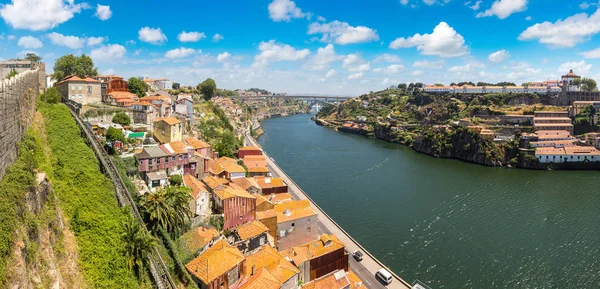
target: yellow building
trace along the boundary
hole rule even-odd
[[[159,118],[154,121],[154,128],[153,132],[155,139],[159,142],[163,144],[168,143],[175,141],[183,141],[183,126],[181,121],[173,117],[169,117],[167,118]]]

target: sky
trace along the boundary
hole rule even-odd
[[[215,79],[219,88],[236,89],[261,88],[276,92],[355,96],[401,83],[420,82],[428,84],[467,81],[501,82],[510,81],[519,85],[524,82],[556,79],[573,68],[575,74],[600,80],[600,16],[599,3],[592,0],[275,0],[143,0],[0,0],[0,59],[12,59],[33,51],[43,57],[50,74],[55,60],[65,54],[85,54],[91,56],[100,73],[132,77],[166,78],[184,85],[196,85],[208,77]]]

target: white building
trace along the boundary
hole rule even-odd
[[[575,85],[575,80],[581,78],[575,74],[574,73],[572,69],[568,74],[562,76],[562,83],[564,88],[565,86],[565,91],[580,91],[580,85]]]
[[[168,90],[172,89],[172,81],[171,81],[167,79],[155,79],[154,82],[157,89],[164,90]]]
[[[542,163],[553,163],[576,162],[596,162],[600,161],[600,152],[595,147],[571,146],[565,146],[560,148],[554,147],[540,147],[536,149],[535,153],[535,157]]]

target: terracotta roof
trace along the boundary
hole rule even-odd
[[[252,267],[257,271],[264,268],[270,272],[275,278],[283,284],[295,275],[299,273],[299,269],[288,261],[271,246],[263,246],[260,250],[253,254],[247,256],[243,275],[251,275]]]
[[[264,211],[257,211],[256,214],[257,219],[262,220],[269,218],[272,218],[277,216],[276,212],[272,209]]]
[[[210,144],[206,143],[206,142],[199,139],[195,137],[189,137],[184,139],[187,144],[195,149],[199,149],[206,148],[210,147]]]
[[[237,151],[261,151],[262,154],[262,150],[258,147],[254,146],[244,146],[246,147],[242,147]]]
[[[248,191],[249,188],[254,187],[258,189],[259,187],[254,178],[236,178],[238,179],[234,179],[231,181],[243,189],[247,191]]]
[[[188,145],[185,143],[181,141],[175,141],[162,145],[169,150],[169,152],[177,154],[187,154],[188,152]]]
[[[236,161],[234,159],[226,157],[222,157],[218,159],[217,158],[216,163],[220,166],[221,166],[223,170],[229,173],[245,173],[246,171],[242,166],[238,165]]]
[[[192,229],[183,235],[180,242],[183,242],[186,248],[185,249],[189,251],[195,251],[201,249],[212,240],[220,236],[220,234],[215,228],[211,227],[207,228],[201,227],[197,227]]]
[[[293,199],[290,193],[278,193],[276,194],[272,194],[268,196],[269,201],[275,204],[280,203],[287,201],[291,201]]]
[[[556,126],[565,127],[573,127],[573,124],[569,123],[535,123],[534,126],[537,127],[558,127]]]
[[[310,207],[310,202],[307,200],[301,200],[297,201],[292,201],[275,205],[274,209],[277,214],[277,223],[287,222],[316,215],[318,214]]]
[[[535,153],[535,155],[564,155],[565,153],[564,148],[546,147],[539,147],[541,148],[536,148]]]
[[[55,85],[59,85],[66,82],[85,82],[96,83],[100,83],[100,81],[87,77],[83,78],[83,79],[79,77],[74,74],[73,74],[66,77],[60,82]]]
[[[567,74],[562,76],[563,77],[580,77],[576,75],[573,71],[574,70],[570,70],[568,74],[567,72]]]
[[[279,252],[283,256],[293,261],[294,265],[298,266],[305,262],[333,252],[342,248],[344,248],[344,244],[334,235],[325,235],[325,237],[322,235],[319,240],[312,241],[308,243],[290,248]]]
[[[224,168],[218,163],[214,160],[212,160],[212,159],[208,161],[208,169],[209,173],[214,174],[212,175],[217,175],[221,174],[224,170]]]
[[[249,239],[257,236],[268,231],[269,229],[262,223],[259,221],[255,220],[251,222],[241,225],[240,226],[236,228],[238,234],[242,240],[247,240]]]
[[[161,121],[163,121],[170,125],[173,125],[181,123],[181,121],[176,118],[172,117],[168,117],[164,118],[158,118],[154,120],[154,123]]]
[[[214,190],[220,186],[224,186],[228,184],[228,182],[226,179],[222,178],[217,178],[213,176],[208,176],[203,179],[203,182],[208,185],[208,187],[209,187]]]
[[[341,289],[348,288],[350,282],[346,276],[345,270],[337,270],[314,280],[303,285],[301,289]]]
[[[219,189],[214,190],[214,193],[222,200],[223,200],[236,197],[247,198],[255,199],[255,196],[254,196],[243,190],[239,189],[235,189],[231,187],[227,186],[225,188]]]
[[[240,251],[235,247],[230,246],[224,239],[222,239],[186,265],[186,269],[193,275],[206,284],[225,274],[239,264],[244,261],[244,257]]]
[[[239,289],[277,289],[281,288],[282,283],[265,268],[261,268],[253,275],[241,281]]]
[[[349,271],[346,276],[350,282],[350,289],[367,289],[367,288],[364,284],[363,286],[363,282],[353,271]]]
[[[281,178],[277,178],[267,177],[256,176],[254,179],[261,189],[273,188],[274,187],[281,187],[286,185],[282,179]]]
[[[208,191],[205,185],[199,180],[193,176],[189,174],[185,174],[187,175],[184,175],[183,180],[185,186],[191,188],[192,190],[191,194],[194,199],[197,199],[200,193],[203,192],[208,192]]]
[[[585,146],[587,147],[581,146],[571,146],[569,147],[564,147],[564,150],[567,155],[600,155],[600,151],[598,151],[595,147]]]
[[[244,157],[243,161],[249,172],[262,173],[268,173],[269,171],[267,162],[264,155],[249,155]]]

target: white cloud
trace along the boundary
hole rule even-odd
[[[468,48],[465,44],[464,38],[445,22],[440,22],[434,29],[431,34],[415,34],[414,36],[406,38],[397,38],[388,46],[393,49],[416,47],[424,55],[433,55],[443,57],[453,57],[462,56],[468,54]]]
[[[24,48],[29,49],[37,49],[43,47],[43,43],[37,38],[30,36],[23,36],[25,37],[20,37],[18,41],[18,45]]]
[[[275,40],[271,40],[268,42],[261,42],[259,45],[260,54],[256,55],[254,59],[253,67],[257,67],[259,68],[266,67],[268,64],[280,61],[295,61],[303,59],[307,57],[311,52],[307,49],[297,50],[289,45],[276,43]]]
[[[532,17],[530,16],[528,16],[524,19],[527,21],[531,21],[532,19]]]
[[[600,48],[596,48],[596,49],[591,50],[580,53],[579,54],[583,56],[585,58],[600,58]]]
[[[0,15],[8,25],[16,29],[25,29],[37,31],[51,29],[73,18],[75,13],[79,13],[83,9],[90,7],[86,3],[75,4],[73,0],[66,1],[62,0],[12,0],[12,3],[4,5],[0,4]]]
[[[7,38],[7,40],[12,40],[16,39],[16,36],[12,35],[8,35]]]
[[[489,53],[488,59],[490,62],[495,63],[499,63],[503,62],[507,59],[509,58],[510,54],[505,50],[503,49],[490,54]]]
[[[387,62],[391,63],[400,62],[401,60],[401,58],[399,56],[385,53],[378,56],[373,60],[373,63],[383,62]]]
[[[365,72],[369,70],[370,70],[370,63],[365,61],[360,55],[356,54],[348,54],[344,59],[342,65],[343,68],[350,72]]]
[[[110,6],[106,5],[106,6],[98,4],[97,7],[95,15],[99,19],[104,21],[110,19],[112,15],[112,11],[110,10]]]
[[[474,3],[470,2],[470,1],[465,3],[465,5],[469,7],[471,9],[475,11],[479,9],[482,2],[483,1],[479,0]]]
[[[94,46],[102,44],[103,42],[108,40],[108,38],[106,37],[88,37],[86,40],[87,46]]]
[[[330,78],[334,76],[335,76],[336,72],[334,69],[330,69],[326,74],[325,78]]]
[[[306,14],[302,12],[302,10],[296,6],[295,2],[290,0],[275,0],[268,5],[269,15],[272,20],[277,22],[282,21],[289,21],[293,18],[302,18],[306,17]]]
[[[196,42],[202,39],[206,38],[206,37],[205,33],[201,32],[188,32],[182,31],[178,36],[178,40],[182,42]]]
[[[448,69],[449,73],[450,72],[464,73],[473,71],[474,67],[474,66],[470,64],[465,64],[467,65],[459,66],[453,66]]]
[[[197,52],[194,49],[181,47],[182,48],[178,48],[167,51],[164,56],[169,59],[182,58],[190,56],[195,54]]]
[[[141,54],[142,50],[143,49],[138,49],[134,52],[134,56],[139,56]]]
[[[79,49],[83,47],[85,43],[85,39],[75,36],[70,36],[64,35],[54,32],[47,34],[47,36],[51,41],[52,43],[56,45],[63,46],[73,49]]]
[[[324,70],[328,68],[330,63],[340,60],[344,57],[336,54],[333,43],[326,46],[318,49],[315,55],[305,64],[304,68],[310,70]]]
[[[218,34],[214,34],[212,38],[212,41],[216,43],[219,42],[225,38],[221,35],[217,33]]]
[[[445,66],[445,62],[444,60],[440,60],[432,61],[424,60],[420,61],[418,60],[413,63],[412,67],[424,69],[441,69]]]
[[[317,21],[324,22],[326,21],[326,18],[322,16],[318,16],[317,19]]]
[[[113,45],[102,46],[96,49],[91,50],[90,57],[95,61],[100,62],[107,61],[111,61],[123,58],[126,52],[125,47],[117,44],[111,44]]]
[[[404,5],[408,5],[409,1],[410,0],[400,0],[400,4]]]
[[[403,65],[397,64],[392,64],[387,67],[381,68],[377,68],[373,70],[373,72],[380,73],[395,74],[397,73],[405,70],[405,68]]]
[[[419,76],[424,74],[424,72],[420,70],[416,70],[412,72],[411,75],[415,76]]]
[[[364,74],[363,72],[357,72],[359,73],[355,73],[348,76],[347,79],[351,80],[356,79],[362,78]]]
[[[334,42],[341,45],[369,42],[379,40],[379,37],[376,30],[363,26],[351,26],[345,22],[336,21],[325,23],[314,22],[309,25],[308,35],[318,34],[322,34],[321,41],[326,42]]]
[[[589,39],[591,36],[600,32],[600,8],[596,12],[588,17],[587,13],[582,13],[571,16],[563,20],[560,19],[553,23],[549,22],[538,23],[529,27],[519,35],[518,40],[532,40],[536,39],[541,43],[549,45],[553,47],[573,47],[577,44]]]
[[[481,17],[496,16],[500,19],[504,19],[510,16],[511,14],[524,11],[527,9],[527,0],[497,0],[492,4],[491,8],[477,14],[476,17]]]
[[[592,68],[592,64],[588,64],[584,60],[577,62],[567,62],[560,65],[557,71],[565,74],[571,70],[573,70],[576,74],[585,76],[589,73]]]
[[[222,62],[230,58],[231,55],[227,52],[222,53],[218,54],[217,59],[218,62]]]
[[[589,8],[591,6],[595,4],[590,4],[586,2],[583,2],[579,4],[579,8],[583,10],[585,10]]]
[[[150,43],[156,45],[161,44],[166,41],[167,41],[167,38],[160,28],[156,28],[144,27],[139,30],[138,35],[140,40],[144,42]]]

